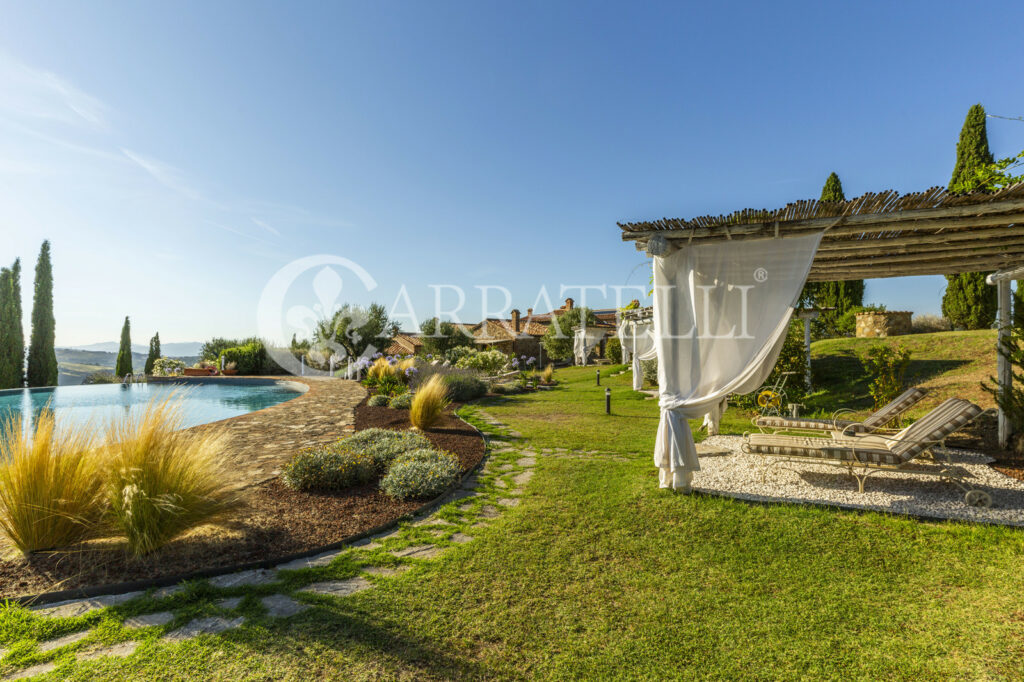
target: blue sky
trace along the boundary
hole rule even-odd
[[[468,290],[463,320],[480,317],[480,285],[507,286],[521,310],[533,305],[542,284],[557,302],[561,285],[644,285],[648,277],[642,256],[620,241],[616,221],[725,212],[744,207],[770,208],[817,195],[829,171],[839,172],[848,197],[884,188],[913,191],[948,182],[966,108],[980,100],[992,114],[1024,116],[1019,34],[1024,8],[1009,3],[982,12],[963,3],[590,3],[462,2],[318,3],[223,2],[207,3],[4,2],[0,12],[0,262],[24,258],[27,295],[40,240],[53,240],[58,344],[69,345],[116,339],[124,316],[131,315],[136,342],[159,330],[165,342],[253,333],[260,293],[276,271],[297,258],[330,253],[359,263],[378,284],[370,293],[346,277],[341,299],[394,305],[403,284],[417,317],[430,316],[435,295],[429,284],[454,284]],[[922,313],[937,313],[944,282],[940,277],[869,281],[867,300]],[[1024,122],[989,120],[989,138],[997,156],[1024,150]],[[615,300],[589,291],[588,303],[611,306]]]

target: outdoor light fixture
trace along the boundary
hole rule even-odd
[[[600,373],[600,369],[596,370],[596,385],[600,387],[600,377],[601,379]]]
[[[605,393],[606,410],[606,414],[611,415],[611,392],[610,388],[606,388]]]

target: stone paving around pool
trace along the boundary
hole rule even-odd
[[[304,384],[309,388],[306,392],[292,399],[267,408],[215,423],[193,427],[198,430],[226,427],[230,439],[226,453],[237,481],[237,487],[244,488],[261,484],[279,475],[281,469],[296,450],[321,443],[332,442],[354,432],[355,408],[366,396],[366,389],[355,381],[322,377],[282,377],[280,380]],[[203,377],[201,382],[210,383],[218,379]],[[246,378],[228,377],[236,383]],[[268,377],[261,377],[260,381],[265,382]]]
[[[43,641],[21,642],[0,651],[0,670],[7,679],[18,679],[54,671],[67,671],[78,664],[106,657],[128,657],[141,648],[173,646],[200,636],[226,636],[249,623],[300,616],[325,600],[344,599],[414,573],[417,566],[436,561],[471,545],[475,534],[516,509],[529,484],[539,456],[570,457],[579,455],[562,450],[532,450],[520,444],[520,436],[478,408],[471,408],[473,418],[484,423],[490,438],[485,464],[432,513],[406,521],[395,528],[355,542],[342,549],[281,564],[271,569],[258,569],[141,592],[96,597],[30,608],[29,613],[36,618],[49,619],[66,634]]]

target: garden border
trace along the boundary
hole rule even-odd
[[[409,519],[426,514],[446,503],[445,499],[460,488],[465,481],[484,466],[489,456],[487,449],[491,441],[485,433],[453,411],[453,415],[475,431],[484,442],[485,451],[479,462],[466,472],[439,496],[426,502],[422,506],[391,521],[347,537],[335,542],[295,554],[233,565],[150,579],[116,583],[11,597],[0,601],[28,606],[39,606],[70,600],[122,594],[150,589],[170,586],[184,581],[204,579],[249,570],[271,568],[284,563],[314,556],[350,545],[360,540],[386,531]]]

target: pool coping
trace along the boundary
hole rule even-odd
[[[426,514],[447,503],[445,499],[461,488],[463,483],[485,465],[489,457],[488,447],[491,441],[485,433],[453,411],[454,416],[475,431],[484,442],[485,451],[479,462],[467,471],[441,494],[412,511],[393,520],[339,540],[307,551],[273,558],[196,571],[157,578],[108,584],[3,598],[0,602],[16,603],[25,606],[39,606],[70,600],[122,594],[169,586],[186,581],[204,579],[248,570],[272,568],[285,563],[318,555],[331,550],[341,549],[367,537],[387,531],[412,518]]]

